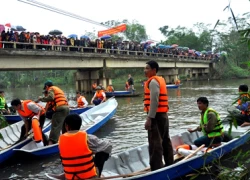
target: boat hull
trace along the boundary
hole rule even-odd
[[[167,89],[176,89],[180,87],[180,85],[168,84],[170,85],[166,85]]]
[[[5,116],[7,122],[10,123],[14,123],[18,122],[22,120],[20,116],[18,115],[4,115],[4,118]],[[80,114],[92,108],[92,106],[89,106],[85,108],[80,108],[70,109],[70,114]]]

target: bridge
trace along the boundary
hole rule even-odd
[[[49,51],[40,49],[39,51],[36,47],[36,44],[32,44],[30,49],[20,49],[16,48],[16,44],[23,44],[27,45],[27,43],[18,43],[14,42],[13,48],[0,49],[0,53],[1,71],[19,70],[35,70],[58,69],[74,69],[78,71],[75,73],[76,89],[82,91],[90,91],[91,84],[94,82],[102,83],[105,88],[107,84],[111,83],[114,76],[111,69],[118,68],[142,68],[142,73],[146,62],[150,60],[154,60],[158,62],[160,67],[158,74],[165,78],[166,82],[170,82],[178,77],[179,74],[185,74],[192,78],[193,77],[197,78],[208,75],[211,69],[215,64],[211,62],[211,60],[200,58],[196,59],[192,57],[180,56],[176,56],[167,54],[136,51],[103,49],[82,47],[62,46],[57,46],[64,49],[64,51],[58,51],[54,50]],[[77,51],[71,51],[71,48],[77,48]],[[53,49],[57,49],[55,46]]]

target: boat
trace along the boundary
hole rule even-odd
[[[0,137],[0,164],[4,161],[11,157],[14,153],[13,149],[21,148],[21,147],[30,142],[31,142],[33,136],[32,135],[32,134],[25,139],[25,140],[18,142],[20,136],[21,130],[21,128],[24,123],[23,121],[20,121],[16,123],[8,126],[4,128],[0,129],[0,135],[3,137]],[[44,125],[43,132],[45,133],[49,131],[51,126],[51,121],[48,119],[46,119]]]
[[[116,112],[118,104],[115,98],[110,98],[105,102],[98,105],[80,114],[80,115],[82,119],[82,125],[81,130],[85,130],[88,134],[92,134],[95,132],[105,124],[109,119],[113,117],[113,116]],[[19,149],[15,147],[14,151],[24,152],[38,156],[43,156],[52,154],[57,153],[59,152],[58,145],[59,144],[54,144],[49,146],[41,147],[43,148],[38,148],[35,146],[35,142],[32,141],[27,144]],[[50,131],[45,134],[49,135]]]
[[[168,84],[166,85],[167,89],[176,89],[180,87],[181,85],[182,84],[177,85],[173,84]]]
[[[134,91],[130,92],[132,91],[116,91],[112,92],[105,92],[107,98],[108,97],[114,97],[112,96],[117,97],[135,97],[140,95],[140,93],[135,93]]]
[[[8,123],[10,123],[10,124],[18,122],[22,120],[20,116],[17,114],[15,115],[3,115]],[[70,108],[70,114],[76,114],[74,113],[79,114],[80,114],[93,107],[94,106],[90,105],[85,108]]]
[[[121,179],[128,180],[132,179],[143,180],[150,180],[155,179],[159,180],[174,179],[181,177],[189,173],[191,173],[216,159],[218,159],[247,142],[250,137],[250,131],[249,127],[233,127],[231,135],[233,139],[227,142],[222,142],[220,146],[214,148],[207,152],[200,152],[196,154],[192,153],[190,158],[176,161],[175,163],[169,166],[151,172],[149,166],[149,161],[148,144],[142,145],[126,151],[112,155],[106,163],[105,163],[102,174],[102,178],[113,179]],[[185,144],[192,144],[193,141],[203,135],[199,132],[195,132],[191,133],[187,132],[183,132],[170,137],[171,138],[174,154],[177,146]],[[63,173],[61,174],[48,174],[47,172],[46,176],[50,179],[60,179],[60,177],[63,177]],[[225,129],[229,129],[229,125],[224,125]]]

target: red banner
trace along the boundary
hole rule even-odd
[[[126,29],[126,24],[123,24],[109,29],[108,30],[98,31],[98,37],[100,37],[106,35],[110,35],[125,31]]]

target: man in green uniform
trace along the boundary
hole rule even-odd
[[[45,82],[44,86],[44,90],[48,91],[48,95],[44,97],[39,96],[38,100],[42,101],[43,102],[54,102],[54,106],[53,108],[54,112],[52,116],[52,124],[50,133],[49,138],[49,145],[57,143],[60,135],[61,130],[62,130],[64,134],[65,130],[63,125],[65,117],[69,114],[69,108],[68,103],[63,91],[59,88],[56,86],[54,86],[51,80],[49,80]]]
[[[200,97],[197,99],[197,103],[198,107],[201,111],[201,117],[200,124],[197,128],[193,129],[189,128],[188,131],[191,133],[197,131],[202,131],[204,135],[205,136],[203,136],[199,138],[194,141],[194,144],[198,147],[204,144],[207,147],[220,144],[222,142],[224,134],[224,129],[220,119],[219,115],[216,111],[211,108],[208,107],[209,103],[208,99],[205,97]]]
[[[5,115],[10,114],[10,111],[7,105],[4,95],[4,91],[1,90],[0,93],[0,114],[4,114]]]

